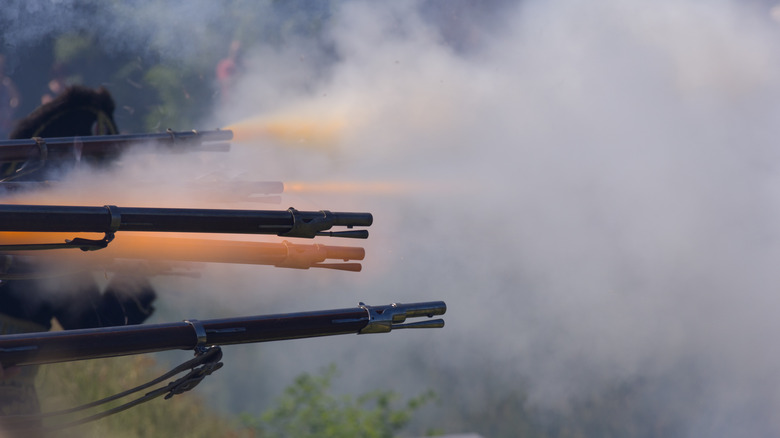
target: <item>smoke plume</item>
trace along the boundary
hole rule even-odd
[[[780,393],[773,382],[780,358],[770,344],[777,327],[777,165],[777,29],[759,9],[728,2],[622,2],[537,1],[504,6],[501,20],[471,21],[464,15],[454,32],[467,47],[448,42],[442,22],[419,13],[415,3],[346,4],[333,21],[330,36],[339,60],[308,94],[289,96],[271,84],[285,83],[300,68],[306,53],[260,53],[242,81],[239,106],[251,114],[253,102],[277,102],[280,109],[338,114],[348,125],[338,151],[324,161],[300,151],[283,151],[258,165],[261,172],[294,179],[413,182],[419,187],[403,197],[331,198],[332,203],[371,210],[377,218],[368,247],[367,269],[358,281],[326,282],[335,294],[313,296],[288,278],[272,285],[296,301],[329,303],[337,296],[373,302],[443,299],[449,303],[448,326],[440,332],[398,333],[384,338],[276,345],[263,353],[282,357],[280,366],[264,361],[275,372],[302,362],[330,363],[336,357],[350,357],[344,373],[362,382],[386,382],[409,390],[426,382],[420,367],[457,377],[457,399],[470,406],[502,397],[482,392],[483,378],[463,373],[493,373],[528,390],[530,405],[566,409],[570,400],[589,397],[623,382],[644,382],[640,394],[658,414],[669,410],[660,400],[676,400],[677,432],[687,436],[765,435],[778,433],[773,413]],[[488,391],[510,391],[497,385]]]

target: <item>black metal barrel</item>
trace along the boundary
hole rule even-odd
[[[283,211],[161,208],[144,208],[105,206],[100,207],[78,206],[19,205],[0,204],[0,231],[57,232],[87,232],[104,233],[121,231],[176,232],[205,233],[264,234],[288,235],[292,237],[314,237],[312,230],[319,231],[326,230],[333,226],[370,226],[373,220],[371,213],[297,211],[293,209]]]
[[[58,159],[64,156],[72,157],[74,153],[84,156],[108,156],[115,155],[132,145],[144,145],[163,146],[174,150],[178,148],[187,149],[199,148],[212,149],[202,144],[208,142],[223,142],[230,141],[233,137],[233,132],[229,130],[214,130],[212,131],[184,131],[160,133],[111,135],[72,137],[62,137],[4,140],[0,141],[0,161],[22,161],[30,159]]]
[[[199,335],[204,334],[207,345],[229,345],[357,333],[369,323],[369,316],[366,309],[357,307],[331,310],[173,323],[112,327],[0,336],[0,362],[4,366],[52,363],[126,355],[178,349],[187,350],[193,349],[204,339],[199,339]]]

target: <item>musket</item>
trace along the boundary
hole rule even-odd
[[[78,162],[84,159],[93,162],[98,162],[114,159],[130,147],[137,146],[151,147],[156,151],[166,150],[175,152],[190,151],[227,151],[230,147],[229,141],[233,138],[233,132],[228,130],[198,131],[194,130],[177,132],[170,130],[164,133],[132,134],[62,137],[18,139],[0,141],[0,163],[24,163],[3,177],[1,181],[11,181],[42,169],[49,162]]]
[[[394,329],[411,328],[439,328],[444,326],[443,319],[430,319],[446,312],[446,304],[442,301],[371,306],[360,303],[358,307],[305,312],[207,320],[190,320],[174,323],[123,326],[9,335],[0,336],[0,363],[4,366],[45,364],[173,350],[195,350],[217,346],[350,334],[385,333]],[[406,323],[407,319],[429,317],[429,319]]]
[[[152,208],[119,207],[110,205],[100,207],[76,206],[28,205],[0,204],[0,231],[30,232],[102,233],[106,236],[101,240],[77,238],[61,243],[37,245],[0,245],[0,251],[69,248],[79,248],[83,250],[92,250],[104,248],[113,240],[116,232],[133,231],[191,233],[257,234],[274,235],[285,237],[312,238],[319,236],[358,238],[364,239],[368,237],[368,230],[352,230],[354,226],[365,227],[372,225],[373,218],[370,213],[316,211],[300,211],[293,208],[283,211],[254,210]],[[345,231],[327,231],[334,227],[343,227],[350,229]]]
[[[150,146],[165,150],[178,151],[206,150],[211,151],[221,151],[229,149],[229,142],[233,137],[233,131],[226,130],[196,131],[198,130],[176,132],[169,130],[164,133],[129,134],[44,138],[18,139],[0,141],[0,161],[22,161],[33,159],[41,161],[63,159],[71,159],[75,157],[103,157],[116,155],[131,146],[138,145]]]
[[[296,244],[285,240],[281,242],[257,242],[232,240],[167,237],[130,233],[114,239],[108,247],[99,251],[92,251],[75,258],[67,251],[5,251],[10,255],[38,256],[43,261],[55,261],[66,266],[110,268],[116,259],[130,259],[135,260],[270,265],[277,267],[301,269],[322,268],[359,272],[362,268],[360,263],[325,262],[330,260],[347,262],[351,260],[363,260],[365,256],[365,249],[360,247],[336,246],[317,244]],[[46,233],[0,232],[0,242],[5,245],[17,245],[44,244],[56,239]],[[69,236],[62,234],[59,238],[63,241]],[[4,279],[4,275],[0,272],[0,280]]]

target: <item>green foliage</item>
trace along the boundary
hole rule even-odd
[[[333,379],[336,374],[336,367],[332,365],[319,375],[304,374],[296,378],[293,384],[286,388],[275,407],[265,412],[258,418],[244,415],[243,419],[246,425],[255,431],[258,437],[267,438],[285,437],[294,438],[327,438],[346,437],[391,438],[408,424],[414,412],[435,396],[430,391],[408,400],[404,403],[399,402],[400,395],[391,391],[375,390],[354,398],[348,395],[336,396],[329,392]]]
[[[65,34],[55,39],[54,45],[54,57],[55,61],[65,63],[78,61],[82,57],[94,49],[93,44],[93,38],[82,34]]]
[[[27,75],[13,78],[22,93],[24,107],[19,110],[18,117],[31,111],[39,104],[41,93],[51,93],[47,88],[50,80],[57,76],[68,85],[82,85],[94,88],[104,86],[111,92],[117,105],[115,117],[121,132],[139,132],[162,131],[168,128],[179,130],[194,129],[204,119],[214,104],[215,82],[215,67],[220,58],[227,53],[228,39],[221,51],[214,49],[203,55],[185,62],[178,59],[167,59],[152,50],[142,53],[133,53],[114,46],[104,46],[96,35],[85,31],[76,33],[66,33],[52,37],[48,44],[40,46],[38,55],[29,59],[37,64],[18,69],[35,72],[35,76]]]
[[[161,124],[165,126],[182,123],[179,109],[182,105],[181,98],[179,91],[181,79],[179,74],[175,69],[162,65],[158,65],[149,69],[146,73],[144,77],[146,83],[156,90],[160,98],[159,104],[154,107],[146,117],[146,126],[159,129]]]
[[[142,48],[134,40],[125,44],[110,36],[98,34],[99,28],[75,28],[63,33],[50,35],[29,51],[31,56],[20,57],[11,76],[22,94],[22,105],[14,116],[23,117],[40,104],[42,94],[49,94],[48,84],[56,74],[69,85],[78,84],[94,88],[104,86],[111,92],[117,105],[115,119],[121,132],[145,132],[215,128],[201,126],[218,100],[219,92],[216,80],[216,66],[228,53],[232,41],[241,41],[239,64],[257,47],[281,48],[306,43],[312,53],[324,54],[329,50],[323,37],[324,31],[338,3],[330,0],[287,0],[283,1],[225,0],[218,16],[207,26],[199,28],[197,55],[183,56],[185,50],[171,41],[167,32],[152,32]],[[112,16],[121,12],[134,13],[134,5],[118,0],[107,0],[82,5],[84,13],[99,15],[110,8]],[[169,9],[168,1],[153,0],[144,5],[144,10],[151,10],[158,4],[161,12]],[[126,25],[132,29],[133,20]]]
[[[196,70],[179,66],[175,67],[164,64],[158,64],[148,69],[144,75],[143,81],[146,86],[155,91],[156,97],[156,104],[149,109],[148,113],[145,117],[146,121],[145,125],[147,131],[156,131],[168,128],[175,130],[183,130],[192,129],[205,114],[205,109],[210,107],[213,103],[213,91],[211,77],[206,78]]]

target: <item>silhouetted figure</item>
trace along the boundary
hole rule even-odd
[[[103,87],[96,90],[80,86],[66,88],[59,96],[48,103],[40,106],[28,116],[17,123],[10,134],[10,139],[21,139],[72,136],[108,135],[118,134],[118,130],[113,115],[115,104],[109,92]],[[67,170],[80,160],[79,152],[74,150],[73,161],[61,160],[47,163],[39,169],[16,180],[43,180],[58,176],[56,172]],[[11,177],[24,162],[0,163],[0,179]]]
[[[50,330],[54,318],[65,329],[89,328],[143,323],[154,311],[152,304],[156,295],[146,277],[127,274],[116,274],[102,293],[91,273],[57,273],[43,266],[35,258],[4,255],[0,255],[0,334],[6,334]],[[18,123],[10,138],[85,136],[95,133],[112,134],[118,132],[113,119],[114,102],[106,89],[93,90],[82,87],[72,87],[50,102],[40,107]],[[0,415],[37,413],[39,407],[34,385],[37,367],[21,367],[7,372],[0,380]],[[39,180],[45,177],[49,169],[45,168],[28,176]]]
[[[53,137],[99,135],[109,135],[119,133],[113,117],[115,104],[110,94],[105,88],[101,87],[96,90],[81,86],[73,86],[67,88],[55,99],[37,108],[29,115],[17,123],[10,135],[11,139],[38,137]]]

